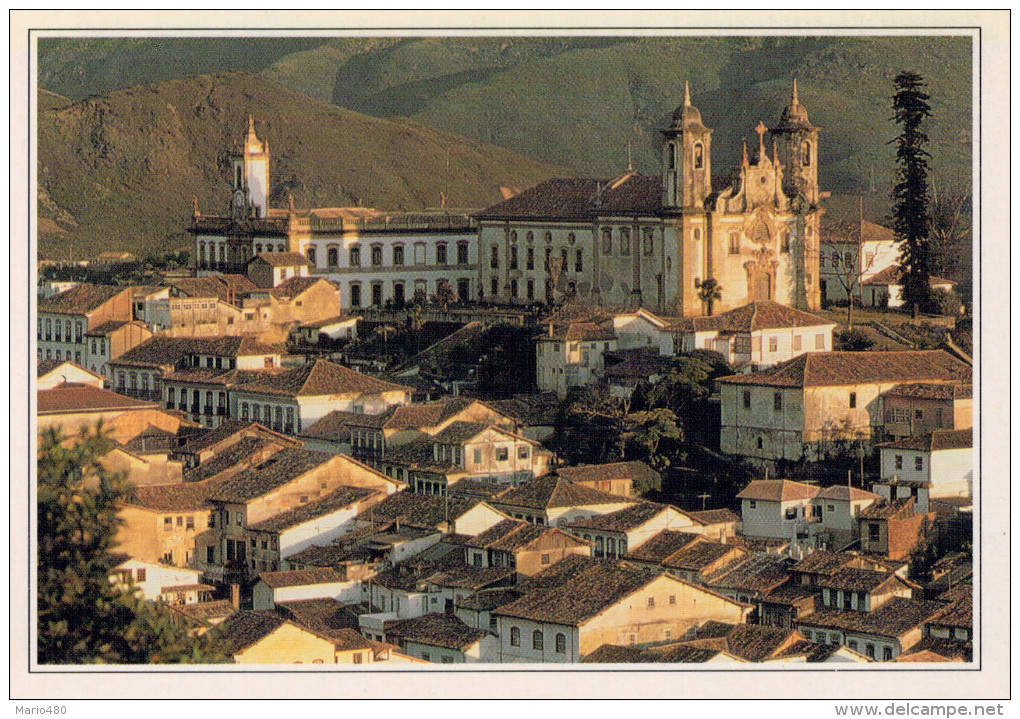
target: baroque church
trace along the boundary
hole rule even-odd
[[[820,197],[817,179],[818,132],[798,98],[795,80],[791,99],[774,127],[757,124],[758,145],[750,154],[745,142],[740,165],[732,170],[721,187],[713,187],[711,155],[712,129],[704,124],[700,111],[691,104],[689,87],[685,84],[683,104],[677,108],[667,129],[663,130],[662,165],[660,176],[640,175],[631,169],[614,179],[553,179],[478,213],[479,295],[490,301],[522,304],[573,297],[611,307],[645,307],[666,315],[695,316],[708,313],[702,282],[713,279],[721,294],[711,302],[713,312],[728,310],[758,300],[772,300],[804,310],[818,310],[820,302],[818,277]]]

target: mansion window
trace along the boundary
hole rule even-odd
[[[535,630],[533,633],[533,649],[538,651],[542,651],[544,647],[544,637],[543,633],[539,630]]]
[[[856,408],[857,404],[857,396],[855,392],[851,392],[849,395],[849,408]]]
[[[736,255],[740,253],[740,236],[738,232],[731,232],[729,236],[729,254]]]
[[[447,244],[437,244],[436,249],[436,263],[440,265],[447,265]]]
[[[602,229],[602,239],[603,253],[607,255],[612,255],[612,229],[607,227]]]
[[[649,228],[644,230],[643,234],[644,240],[644,256],[652,256],[654,249],[654,230]]]
[[[338,266],[338,247],[332,246],[327,248],[327,265],[330,267],[334,267]]]
[[[494,269],[499,268],[499,249],[497,245],[492,245],[491,248],[490,267]],[[496,294],[495,292],[492,294]]]
[[[923,458],[919,456],[915,458],[915,471],[923,471]]]
[[[377,307],[382,305],[382,285],[379,283],[373,283],[371,288],[372,296],[372,304]]]
[[[371,246],[371,262],[372,266],[382,266],[382,247],[377,245]]]
[[[176,393],[174,388],[170,387],[167,391],[167,409],[174,409],[176,400],[175,395]]]
[[[535,285],[533,279],[528,279],[526,286],[526,296],[528,300],[534,300],[534,293]]]
[[[560,266],[561,270],[565,272],[568,271],[568,248],[561,248]]]
[[[545,247],[545,268],[546,272],[551,272],[552,256],[552,247]]]
[[[531,230],[526,233],[526,242],[530,244],[534,242],[534,234]]]
[[[545,231],[544,239],[547,244],[551,244],[553,239],[551,231]],[[568,236],[568,241],[573,243],[574,239],[574,234],[570,233]]]
[[[405,287],[403,282],[395,282],[393,286],[393,295],[394,303],[401,307],[404,304],[405,300]]]
[[[621,255],[629,255],[631,250],[630,245],[630,229],[625,227],[619,229],[620,249]]]
[[[316,251],[315,247],[308,247],[306,251],[306,257],[313,267],[316,265]]]
[[[518,238],[517,232],[515,231],[511,231],[509,235],[509,239],[510,243],[516,243]]]
[[[547,302],[552,301],[553,297],[553,286],[552,281],[547,279],[545,282],[545,298]]]
[[[457,263],[460,265],[465,265],[469,263],[468,253],[469,251],[469,245],[466,243],[459,243],[457,246]]]
[[[583,252],[580,248],[575,251],[575,272],[579,273],[583,271]]]
[[[518,297],[518,283],[516,279],[510,279],[510,293],[512,298],[515,299]]]
[[[491,280],[491,295],[495,297],[499,294],[498,289],[498,279],[494,277]]]
[[[393,247],[393,265],[400,266],[404,265],[404,248],[401,244]]]
[[[359,267],[361,263],[360,252],[360,248],[356,246],[352,246],[349,251],[349,265],[352,267]]]
[[[743,408],[750,409],[751,405],[751,394],[750,390],[744,390],[742,400]]]
[[[497,447],[497,461],[508,461],[509,452],[507,447]]]
[[[526,251],[526,270],[534,270],[534,247],[528,247]]]
[[[556,653],[562,654],[566,654],[566,639],[565,634],[561,633],[557,633],[555,637],[555,649]]]
[[[774,410],[778,412],[778,411],[782,411],[782,392],[774,392]]]
[[[350,305],[353,307],[361,307],[361,289],[360,285],[356,284],[352,284],[350,287]]]
[[[510,646],[520,647],[520,629],[515,626],[510,628]]]
[[[769,337],[769,352],[777,352],[778,346],[778,339],[775,337]]]
[[[514,244],[509,249],[509,270],[518,270],[518,263],[517,248]]]

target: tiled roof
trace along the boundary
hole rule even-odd
[[[922,399],[947,400],[968,399],[972,398],[972,384],[968,382],[964,383],[908,383],[897,385],[885,393],[885,397],[904,397]]]
[[[303,328],[312,329],[321,329],[336,324],[358,319],[356,315],[341,314],[332,317],[304,323],[300,326]]]
[[[464,478],[447,487],[447,492],[453,496],[459,496],[487,501],[494,500],[512,488],[508,485],[476,479]]]
[[[861,612],[824,609],[797,620],[798,624],[827,627],[888,637],[897,637],[922,624],[944,607],[944,603],[918,600],[895,597],[872,612]]]
[[[450,445],[461,445],[476,437],[490,427],[490,425],[479,422],[455,421],[438,433],[432,437],[432,441],[439,444]]]
[[[545,181],[509,199],[488,208],[475,216],[479,219],[566,219],[579,220],[612,215],[656,215],[661,207],[661,179],[657,176],[646,176],[633,173],[619,178],[603,179],[558,178]]]
[[[703,663],[725,652],[719,649],[692,646],[688,643],[674,643],[667,645],[652,647],[644,647],[604,644],[581,659],[581,663]]]
[[[319,277],[292,277],[269,290],[270,295],[278,299],[289,299],[300,295],[312,287],[320,282],[329,282]]]
[[[166,280],[166,284],[174,288],[182,295],[188,297],[211,297],[227,303],[236,303],[246,295],[252,292],[257,292],[259,288],[244,275],[208,275],[203,277],[189,278],[175,278]]]
[[[500,587],[498,588],[484,589],[457,601],[456,606],[463,609],[475,611],[488,611],[513,602],[522,596],[522,592],[514,587]]]
[[[64,365],[68,365],[76,369],[81,372],[91,375],[98,379],[106,379],[101,375],[93,372],[84,367],[69,360],[50,359],[48,360],[37,360],[37,377],[41,378]]]
[[[752,480],[741,492],[737,494],[737,498],[743,499],[778,502],[783,502],[808,499],[814,498],[820,491],[818,487],[788,480]]]
[[[147,428],[126,442],[121,444],[127,452],[143,454],[148,453],[167,453],[178,448],[180,439],[176,433],[164,430],[149,423]]]
[[[96,386],[74,383],[63,383],[50,389],[37,391],[37,414],[73,413],[158,408],[157,404],[132,398]]]
[[[857,488],[849,487],[842,485],[835,485],[823,489],[817,494],[815,498],[821,500],[847,501],[874,500],[881,500],[882,496]]]
[[[905,583],[897,575],[893,574],[849,567],[844,567],[834,573],[819,577],[816,581],[816,585],[822,588],[860,592],[873,592],[887,582],[891,581],[901,584]]]
[[[863,281],[862,285],[901,285],[903,275],[902,268],[898,265],[892,265],[882,270],[876,274]],[[929,276],[929,285],[933,286],[942,285],[956,285],[957,283],[947,279],[935,276]]]
[[[186,482],[170,485],[154,485],[133,487],[127,499],[128,503],[156,511],[165,512],[184,512],[208,510],[211,506],[207,501],[210,494],[217,485],[209,482]]]
[[[658,563],[664,562],[667,558],[693,542],[703,541],[703,537],[699,534],[670,530],[663,530],[652,537],[638,547],[630,550],[626,556],[627,559]]]
[[[384,629],[387,639],[395,638],[405,642],[411,642],[450,649],[465,650],[489,634],[486,631],[469,627],[454,615],[442,613],[430,613],[415,618],[386,623]]]
[[[718,648],[751,662],[760,662],[772,658],[781,652],[784,644],[794,635],[804,640],[792,630],[777,627],[742,624],[733,625],[717,622],[709,622],[700,628],[696,639],[684,643],[696,647],[703,643],[721,639],[725,643]]]
[[[551,333],[547,329],[536,338],[543,341],[575,342],[580,341],[611,341],[616,339],[615,335],[611,329],[604,328],[594,323],[586,322],[575,322],[570,324],[560,325],[554,325]]]
[[[247,392],[288,396],[355,395],[409,390],[408,388],[380,380],[331,362],[317,359],[299,368],[288,370],[248,385],[243,389]]]
[[[813,327],[826,326],[836,324],[829,320],[786,306],[774,301],[756,301],[717,315],[683,318],[678,321],[677,328],[683,331],[705,332],[714,331],[748,333],[762,330],[801,327]]]
[[[756,373],[723,377],[716,381],[723,383],[787,387],[843,386],[856,384],[929,380],[957,381],[970,379],[971,369],[943,350],[863,352],[810,352]]]
[[[226,502],[246,502],[270,492],[330,461],[335,455],[322,452],[300,449],[284,449],[255,467],[247,469],[222,482],[212,494],[211,499]]]
[[[144,328],[149,329],[142,323],[137,323],[130,320],[110,320],[88,330],[85,334],[88,336],[106,336],[126,325],[130,324],[134,324]]]
[[[662,575],[658,573],[634,567],[623,562],[603,562],[573,555],[562,560],[549,570],[533,577],[540,585],[546,572],[554,572],[552,586],[538,588],[528,591],[519,599],[494,610],[493,614],[565,625],[580,625]],[[564,579],[563,569],[571,570]],[[566,562],[565,567],[556,569]]]
[[[238,611],[218,625],[216,630],[227,653],[234,654],[250,647],[262,640],[288,621],[283,617],[273,611],[263,610],[256,611]]]
[[[195,467],[185,469],[182,474],[186,483],[195,483],[214,476],[240,464],[253,462],[255,455],[275,444],[272,440],[260,437],[246,437],[217,453],[211,458]]]
[[[437,586],[475,591],[481,590],[497,584],[508,583],[514,577],[514,570],[508,567],[491,566],[487,567],[477,567],[466,565],[462,565],[444,569],[428,576],[425,581]]]
[[[562,507],[597,505],[634,502],[634,500],[593,489],[579,484],[575,484],[563,477],[551,474],[528,481],[502,495],[493,503],[499,506],[514,506],[535,509],[548,509]]]
[[[729,509],[721,508],[721,509],[687,512],[688,516],[695,520],[696,523],[707,526],[718,524],[727,524],[741,521],[741,517]]]
[[[220,618],[224,618],[234,614],[236,610],[229,600],[220,600],[211,602],[201,602],[193,604],[183,605],[169,605],[170,609],[179,613],[190,619],[199,622]]]
[[[347,412],[336,410],[332,411],[310,426],[301,431],[301,436],[332,441],[342,441],[350,438],[350,427],[381,429],[395,408],[391,407],[382,413],[374,415],[369,415],[362,413]]]
[[[130,288],[121,286],[98,285],[82,283],[56,295],[39,301],[37,305],[37,313],[86,314],[96,310],[109,301],[124,292],[130,293]]]
[[[355,631],[359,625],[357,615],[346,605],[333,598],[322,598],[318,599],[299,600],[276,603],[276,610],[296,623],[321,635],[337,639],[349,639],[353,642],[353,637],[349,637],[348,632],[352,632],[366,643],[369,641]]]
[[[264,572],[259,574],[259,579],[274,589],[279,588],[325,584],[345,582],[345,575],[332,568],[314,568],[316,569]]]
[[[789,578],[789,562],[785,557],[769,554],[750,554],[724,568],[707,579],[708,587],[735,590],[743,590],[765,594],[785,583]]]
[[[911,450],[930,452],[944,450],[972,448],[972,428],[958,430],[936,430],[929,434],[907,437],[897,441],[878,444],[879,448]]]
[[[250,530],[265,532],[279,532],[311,520],[350,506],[375,494],[377,490],[359,487],[350,487],[342,486],[323,498],[294,508],[271,517],[251,526]]]
[[[177,367],[186,358],[193,355],[203,355],[235,358],[245,356],[280,355],[281,348],[265,344],[251,336],[230,336],[199,338],[170,337],[156,335],[114,359],[110,364],[125,365],[167,367]]]
[[[625,479],[631,479],[635,481],[653,481],[659,479],[659,474],[642,461],[626,461],[595,465],[585,465],[557,468],[557,474],[573,482],[588,482]]]
[[[968,592],[962,597],[951,603],[935,616],[930,619],[929,623],[943,626],[960,627],[965,627],[969,628],[973,626],[972,615],[973,599],[972,592]]]
[[[661,565],[667,568],[689,571],[700,571],[708,566],[732,553],[736,555],[732,561],[738,561],[745,551],[734,546],[702,539],[702,540],[689,543],[663,560]]]
[[[398,521],[403,525],[427,529],[433,529],[446,520],[455,521],[472,509],[480,505],[480,501],[457,497],[441,497],[404,491],[392,494],[360,515],[357,519],[375,522]]]
[[[215,428],[205,430],[182,446],[180,451],[184,454],[196,454],[239,433],[255,432],[260,436],[266,436],[289,443],[296,444],[295,440],[279,434],[260,424],[255,422],[226,419]]]
[[[513,552],[528,545],[545,535],[556,534],[564,535],[560,529],[534,525],[520,520],[508,519],[502,521],[466,542],[466,546]],[[569,537],[573,544],[588,544],[582,540]]]
[[[323,567],[332,567],[336,568],[349,561],[370,561],[371,553],[366,549],[344,544],[331,544],[322,546],[313,545],[288,557],[287,561],[294,564]]]
[[[971,643],[960,640],[927,636],[915,644],[906,652],[898,656],[895,661],[900,662],[971,662],[973,648]]]
[[[816,550],[790,567],[790,571],[824,575],[834,574],[854,560],[852,555],[821,550]]]
[[[668,505],[645,501],[641,501],[631,506],[605,514],[572,521],[564,526],[570,528],[620,532],[624,533],[637,528],[664,512],[672,509],[682,515],[681,511]]]
[[[303,254],[296,252],[263,252],[258,254],[251,260],[249,260],[249,264],[259,258],[271,266],[278,267],[307,266],[312,264]]]

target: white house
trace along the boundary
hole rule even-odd
[[[830,230],[823,230],[819,248],[819,276],[822,301],[846,301],[848,286],[855,296],[865,295],[864,302],[870,306],[876,305],[867,302],[867,293],[862,291],[866,282],[871,278],[899,262],[899,244],[892,229],[862,220],[856,233],[835,233]]]
[[[937,430],[929,434],[904,438],[898,441],[880,444],[881,474],[884,480],[895,478],[908,482],[926,483],[930,498],[973,496],[974,469],[972,451],[972,429],[958,430]]]
[[[806,523],[819,520],[813,501],[820,491],[818,487],[787,480],[754,480],[736,496],[742,501],[741,510],[742,534],[747,537],[795,539]]]
[[[201,583],[201,571],[129,558],[122,561],[110,570],[110,581],[122,589],[132,586],[141,591],[141,597],[151,601],[163,600],[168,603],[181,604],[190,604],[198,602],[212,592],[213,587]]]
[[[554,392],[563,398],[570,388],[588,386],[596,383],[604,367],[604,353],[617,349],[617,339],[613,331],[593,322],[574,322],[559,326],[550,321],[547,331],[536,340],[536,367],[538,389],[543,392]]]
[[[273,609],[277,603],[302,600],[331,598],[344,603],[357,603],[361,599],[360,581],[348,580],[345,574],[332,568],[314,568],[314,569],[267,572],[261,573],[253,589],[253,606],[254,610],[265,609]]]
[[[903,293],[903,275],[902,268],[898,266],[891,266],[864,281],[861,288],[862,304],[869,307],[879,307],[898,308],[904,306]],[[932,276],[928,278],[931,290],[952,291],[957,283],[948,279]]]
[[[642,307],[630,312],[619,313],[613,316],[613,331],[617,340],[616,346],[619,350],[652,348],[656,349],[661,356],[672,356],[677,353],[671,324]]]
[[[814,497],[813,502],[816,508],[815,513],[820,519],[818,533],[825,535],[824,543],[836,550],[843,548],[852,542],[858,526],[857,516],[866,508],[881,501],[881,495],[852,487],[839,485],[824,488]]]
[[[444,664],[477,663],[483,661],[483,655],[489,655],[498,640],[487,631],[471,627],[452,614],[430,613],[419,617],[384,623],[386,642],[397,644],[406,655],[430,662]]]
[[[310,263],[304,255],[296,252],[286,252],[270,251],[256,254],[248,263],[247,274],[250,280],[257,286],[264,289],[276,287],[292,277],[307,277]]]
[[[832,334],[836,324],[817,316],[770,301],[757,301],[715,316],[681,318],[676,325],[682,351],[689,352],[699,348],[717,351],[732,365],[750,365],[758,368],[771,366],[809,352],[827,352],[832,350]]]
[[[36,390],[47,390],[66,383],[85,385],[102,388],[106,378],[102,375],[88,370],[84,367],[67,360],[38,360],[37,368]]]

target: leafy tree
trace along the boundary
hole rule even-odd
[[[722,288],[713,277],[703,280],[698,290],[698,298],[705,304],[707,315],[711,316],[713,313],[713,307],[714,303],[722,298]]]
[[[893,100],[894,120],[901,128],[901,133],[895,141],[897,148],[897,181],[893,188],[893,223],[896,234],[901,240],[899,261],[903,271],[903,297],[915,318],[920,307],[927,307],[930,299],[931,256],[927,240],[929,225],[928,205],[929,201],[927,135],[922,129],[922,122],[931,115],[928,94],[923,91],[926,86],[924,78],[915,72],[904,71],[894,79],[896,90]]]
[[[645,461],[658,471],[670,465],[670,454],[660,452],[660,447],[664,439],[673,443],[679,443],[684,438],[676,416],[672,411],[662,408],[630,413],[623,418],[621,437],[624,459]]]
[[[436,300],[444,309],[450,304],[456,303],[458,298],[456,293],[453,289],[448,280],[443,279],[439,281],[436,296]]]
[[[66,438],[59,430],[49,429],[41,436],[37,459],[38,475],[37,537],[38,549],[38,662],[46,664],[122,663],[180,663],[224,661],[212,638],[193,639],[170,622],[165,608],[139,598],[131,588],[126,591],[112,584],[109,578],[111,552],[118,523],[117,504],[130,489],[122,473],[108,473],[98,460],[114,446],[100,424],[94,431],[82,430],[75,438]]]
[[[837,347],[839,351],[866,351],[872,349],[874,342],[871,338],[859,329],[848,329],[848,330],[836,333],[834,339]]]

